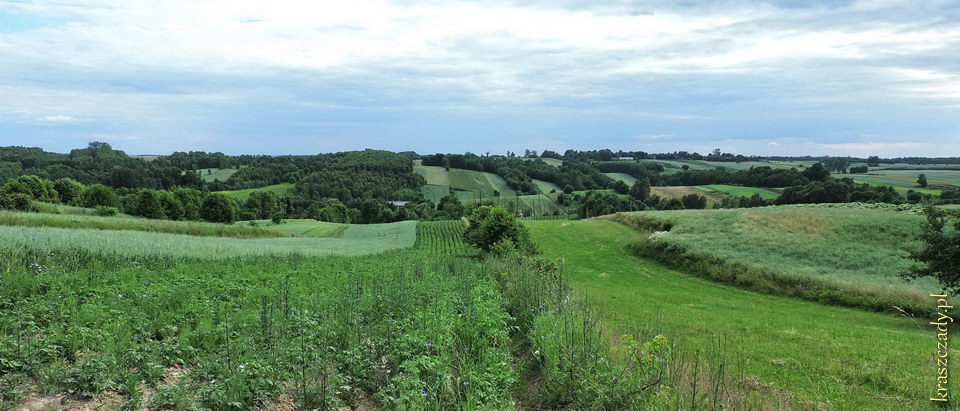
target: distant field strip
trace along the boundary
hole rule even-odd
[[[83,229],[136,231],[214,237],[257,238],[287,237],[292,236],[288,233],[263,228],[200,222],[176,221],[136,218],[108,217],[85,215],[35,213],[0,211],[0,225],[9,226],[42,227],[50,227]]]
[[[348,227],[339,238],[271,238],[249,239],[221,238],[214,240],[205,237],[136,231],[125,231],[113,232],[102,230],[46,227],[0,226],[0,237],[5,239],[0,245],[2,251],[42,253],[57,253],[81,251],[92,254],[105,254],[135,258],[141,256],[163,259],[188,259],[215,260],[276,255],[293,255],[318,256],[341,255],[347,256],[374,254],[396,249],[412,247],[416,240],[416,221],[395,223]]]
[[[532,180],[540,191],[544,194],[548,194],[555,190],[557,193],[562,192],[562,188],[551,182],[536,179],[532,179]]]
[[[429,199],[435,203],[439,203],[442,198],[450,194],[450,187],[447,185],[441,185],[427,184],[420,188],[425,198]]]
[[[286,219],[280,224],[275,224],[270,220],[253,220],[258,226],[302,236],[318,238],[338,237],[351,225],[347,224],[334,223],[319,221],[312,219]],[[249,221],[243,221],[235,224],[242,226],[249,224]]]
[[[434,166],[428,166],[416,165],[414,167],[414,171],[424,177],[427,183],[433,185],[444,185],[448,186],[451,184],[449,174],[444,167]]]
[[[628,174],[624,173],[602,173],[615,180],[619,180],[625,182],[627,185],[632,186],[636,183],[636,178]]]
[[[462,236],[465,230],[463,224],[459,221],[437,221],[435,222],[420,222],[417,226],[417,238],[415,248],[432,254],[461,256],[470,254],[472,249],[463,241]]]
[[[210,168],[208,169],[201,169],[197,171],[201,178],[204,182],[225,181],[240,170],[234,168],[226,169]]]
[[[709,192],[717,192],[735,197],[750,197],[758,193],[762,199],[769,200],[776,199],[780,194],[778,191],[770,189],[754,187],[749,187],[726,185],[716,185],[697,186]]]
[[[289,190],[293,188],[294,184],[290,183],[282,183],[279,184],[249,189],[222,191],[221,192],[229,197],[244,201],[254,192],[260,191],[271,192],[279,196],[285,196]]]
[[[450,186],[456,190],[459,190],[476,193],[484,198],[493,197],[494,190],[500,191],[501,196],[512,196],[516,195],[515,191],[507,185],[503,178],[498,175],[491,173],[451,168],[449,172],[449,178]]]
[[[720,193],[703,190],[696,186],[655,186],[651,188],[651,193],[664,198],[679,198],[691,194],[707,197],[708,204],[720,203],[724,195]]]

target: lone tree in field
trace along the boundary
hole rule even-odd
[[[960,292],[960,220],[953,222],[953,230],[946,229],[948,220],[946,212],[933,206],[927,206],[924,211],[928,220],[922,224],[919,239],[923,241],[923,248],[910,252],[910,258],[924,264],[902,275],[908,280],[927,276],[936,278],[944,289],[951,293]]]
[[[538,250],[530,238],[527,228],[514,216],[503,207],[480,206],[474,209],[467,218],[468,226],[463,236],[465,241],[486,253],[503,254],[515,251],[528,255],[537,254]]]
[[[922,188],[928,187],[928,183],[925,174],[920,174],[917,181],[918,185]]]

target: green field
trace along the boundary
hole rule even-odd
[[[480,196],[484,198],[493,197],[494,190],[499,191],[502,197],[512,196],[516,195],[515,191],[507,185],[503,178],[493,173],[480,172],[469,170],[455,169],[451,169],[448,173],[451,187],[458,191],[471,193],[461,200],[475,196]]]
[[[534,179],[532,180],[535,184],[542,194],[554,194],[562,192],[562,188],[551,182],[540,180]]]
[[[917,321],[888,314],[873,313],[747,291],[698,278],[631,254],[627,245],[644,237],[639,233],[614,221],[596,219],[579,221],[534,221],[525,223],[548,257],[565,259],[565,271],[574,290],[586,298],[604,315],[608,329],[614,334],[627,333],[653,325],[689,350],[699,350],[705,357],[722,356],[726,362],[725,372],[730,384],[752,390],[767,402],[765,409],[927,409],[933,384],[935,334]],[[871,264],[856,253],[847,253],[861,263]],[[716,375],[719,367],[714,365],[710,370]],[[702,369],[711,362],[701,361]]]
[[[422,189],[425,197],[436,202],[448,193],[449,188],[453,189],[456,196],[462,201],[471,201],[481,199],[494,199],[494,190],[498,190],[502,197],[511,197],[516,195],[515,191],[509,187],[503,179],[496,174],[469,170],[457,169],[452,168],[448,171],[442,167],[432,166],[414,166],[414,171],[423,176],[427,183]]]
[[[629,186],[633,186],[636,181],[636,178],[628,174],[622,173],[602,173],[613,179],[623,181]]]
[[[548,196],[543,194],[531,195],[514,196],[489,199],[500,204],[513,204],[516,209],[524,211],[524,216],[545,216],[554,215],[562,211],[562,208]]]
[[[319,221],[312,219],[284,219],[281,224],[275,224],[270,220],[253,220],[257,227],[266,227],[272,230],[285,232],[299,236],[319,238],[336,237],[340,237],[343,232],[352,225],[346,224],[334,223]],[[238,226],[248,226],[251,221],[242,221],[235,223]]]
[[[244,201],[249,197],[251,193],[258,191],[272,192],[279,197],[285,196],[289,190],[293,188],[295,184],[289,183],[283,183],[279,184],[273,185],[250,189],[223,191],[219,192],[240,201]]]
[[[414,165],[414,171],[424,177],[427,184],[434,185],[439,185],[450,186],[451,184],[448,172],[443,167],[435,166],[430,166]]]
[[[669,231],[660,233],[644,244],[646,252],[667,262],[679,258],[675,253],[681,253],[683,261],[690,259],[713,267],[710,277],[776,293],[785,293],[828,303],[854,306],[891,312],[893,304],[915,313],[926,309],[924,295],[937,290],[936,282],[929,279],[906,282],[898,276],[915,264],[906,258],[908,249],[920,245],[911,238],[919,228],[922,217],[913,213],[876,209],[855,208],[845,203],[844,209],[812,206],[786,206],[725,210],[690,210],[634,213],[633,217],[645,220],[668,221],[672,226]],[[716,267],[729,264],[733,272],[728,274]],[[669,246],[668,255],[661,255],[663,246]],[[759,278],[754,282],[751,276]]]
[[[557,266],[511,258],[476,259],[462,239],[464,226],[458,221],[347,226],[337,237],[240,240],[131,231],[0,226],[0,262],[0,326],[0,408],[51,409],[430,409],[645,409],[665,407],[673,394],[670,387],[636,390],[641,384],[658,383],[670,357],[665,338],[636,332],[637,344],[622,353],[610,346],[588,310],[568,294]],[[274,227],[304,235],[334,235],[337,225],[295,220]],[[341,256],[369,253],[372,244],[403,249],[372,256]]]
[[[246,238],[256,238],[289,237],[287,233],[262,228],[198,222],[161,220],[129,217],[125,218],[85,215],[34,213],[6,211],[0,211],[0,225],[7,226],[72,228],[83,229],[135,231],[202,236]]]
[[[758,193],[763,200],[774,200],[781,194],[775,190],[763,188],[726,185],[721,185],[717,184],[713,185],[699,186],[697,187],[711,193],[716,192],[735,197],[750,197]]]
[[[854,181],[874,185],[891,186],[900,191],[910,190],[930,194],[939,194],[941,190],[934,187],[926,188],[920,188],[916,182],[920,174],[925,174],[928,182],[929,186],[949,186],[960,187],[960,169],[946,170],[915,169],[911,170],[895,170],[871,168],[867,174],[834,174],[836,178],[847,177],[854,179]]]
[[[413,247],[415,240],[415,221],[364,226],[351,226],[338,238],[268,238],[250,239],[220,238],[213,240],[207,237],[136,231],[123,231],[45,227],[0,226],[0,237],[8,239],[0,244],[0,251],[19,252],[25,250],[38,253],[75,252],[97,252],[122,257],[150,256],[154,258],[208,258],[225,259],[282,255],[326,256],[331,255],[359,255],[374,254],[396,249]]]
[[[663,198],[679,198],[691,194],[706,197],[708,206],[719,203],[726,195],[717,191],[711,190],[706,190],[702,189],[698,186],[655,186],[651,188],[651,194],[659,196]]]
[[[216,181],[225,181],[231,177],[234,174],[240,170],[233,168],[226,169],[212,168],[207,169],[201,169],[197,171],[203,181],[208,183]]]
[[[425,184],[421,189],[424,195],[424,197],[434,202],[435,203],[439,203],[442,198],[450,194],[450,187],[447,185],[441,185]]]

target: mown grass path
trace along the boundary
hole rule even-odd
[[[933,359],[936,348],[934,331],[921,320],[914,321],[886,314],[873,313],[756,293],[700,279],[631,255],[625,245],[640,234],[619,223],[603,220],[577,221],[530,221],[526,223],[547,257],[564,259],[566,274],[573,288],[600,309],[611,331],[618,333],[654,326],[689,350],[709,350],[719,337],[730,349],[730,367],[742,366],[745,374],[753,380],[748,383],[766,396],[790,396],[792,404],[801,409],[923,409],[931,406],[928,399],[934,390],[935,365]]]

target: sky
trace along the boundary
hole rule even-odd
[[[0,0],[0,145],[36,146],[61,153],[100,140],[131,154],[167,154],[174,151],[219,151],[229,154],[307,154],[372,148],[399,151],[496,153],[530,150],[603,149],[656,152],[720,150],[747,155],[960,156],[960,1],[737,1],[627,1],[576,0],[528,1],[272,1]]]

